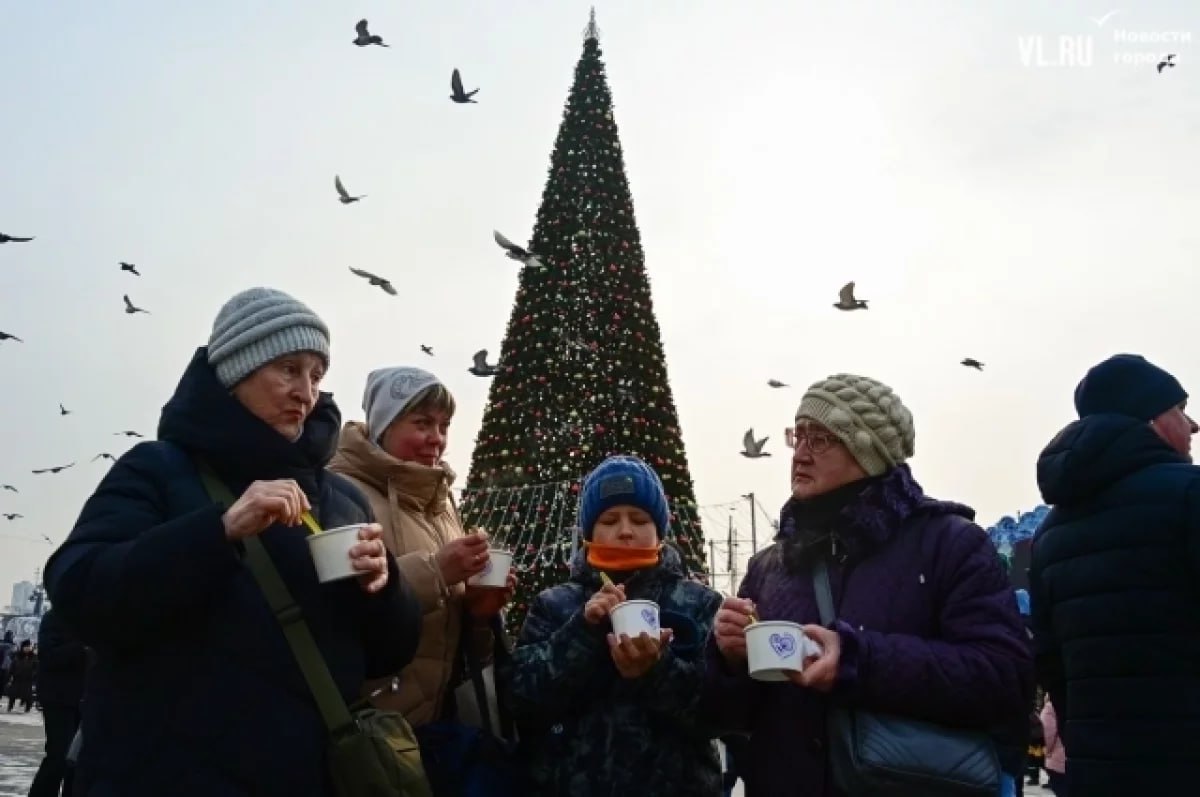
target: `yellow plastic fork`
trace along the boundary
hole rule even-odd
[[[322,533],[322,529],[315,519],[309,511],[302,512],[301,518],[303,522],[308,528],[313,535]]]

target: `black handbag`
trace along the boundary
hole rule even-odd
[[[993,740],[984,733],[947,728],[933,723],[831,704],[828,719],[830,762],[835,786],[849,797],[996,797],[1000,790],[1001,771]],[[830,627],[836,618],[826,561],[822,557],[814,563],[813,580],[822,623]]]
[[[464,617],[464,628],[459,647],[461,664],[472,686],[474,709],[482,728],[455,717],[427,724],[416,729],[423,764],[435,797],[520,797],[531,792],[517,751],[515,725],[501,684],[493,683],[498,717],[492,717],[493,702],[488,693],[483,667],[470,644],[469,623]],[[493,641],[493,672],[497,671],[512,658],[500,614],[491,619],[490,628]]]

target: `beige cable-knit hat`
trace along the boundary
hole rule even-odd
[[[915,432],[912,415],[889,386],[871,378],[847,374],[837,374],[809,386],[796,413],[796,421],[806,418],[821,424],[837,436],[868,475],[877,476],[904,462],[914,454]]]

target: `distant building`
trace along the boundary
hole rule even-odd
[[[1040,505],[1028,512],[1018,513],[1016,517],[1004,516],[993,526],[987,529],[988,536],[996,547],[1008,569],[1010,581],[1015,589],[1029,589],[1028,572],[1030,564],[1031,542],[1034,534],[1050,511],[1047,505]]]
[[[21,581],[12,585],[11,602],[7,610],[12,614],[18,615],[33,614],[36,589],[35,583],[27,581]]]

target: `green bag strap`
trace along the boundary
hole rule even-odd
[[[357,726],[346,705],[299,607],[294,600],[261,540],[256,535],[244,539],[247,565],[257,581],[272,611],[279,623],[330,734],[336,737],[355,730]],[[196,464],[207,492],[214,501],[228,508],[236,501],[233,494],[207,463],[197,458]]]

